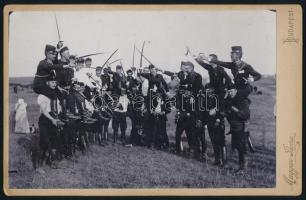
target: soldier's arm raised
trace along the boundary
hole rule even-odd
[[[210,71],[212,68],[212,66],[206,63],[202,60],[199,58],[195,58],[195,61],[201,66],[208,71]]]
[[[225,62],[217,60],[211,60],[210,62],[218,65],[225,68],[229,69],[233,69],[235,66],[236,65],[232,62]]]

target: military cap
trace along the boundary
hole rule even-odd
[[[212,57],[216,60],[218,60],[218,58],[216,54],[210,54],[208,55]]]
[[[183,61],[182,60],[181,65],[190,66],[194,68],[194,64],[192,62],[188,61]]]
[[[87,61],[91,61],[93,60],[89,57],[88,56],[85,60],[85,62]]]
[[[109,69],[108,67],[105,67],[103,70],[104,73],[108,73]]]
[[[56,73],[55,75],[54,71],[51,71],[48,76],[47,79],[47,81],[56,81],[57,80],[56,77]]]
[[[131,69],[130,69],[126,71],[128,72],[126,73],[133,73]]]
[[[102,67],[101,66],[97,66],[96,68],[96,72],[98,70],[102,70]]]
[[[76,60],[77,57],[75,55],[71,55],[70,54],[69,59],[74,60]]]
[[[242,53],[242,47],[240,46],[232,46],[231,48],[232,52],[238,53]]]
[[[121,65],[117,65],[116,68],[117,69],[122,69],[122,66]]]
[[[77,63],[79,64],[83,64],[84,63],[84,59],[83,58],[79,58],[78,60],[77,58]]]
[[[155,68],[155,66],[151,64],[150,64],[148,68],[151,69]]]
[[[45,47],[45,55],[49,52],[55,52],[56,51],[56,47],[52,45],[47,44]]]
[[[69,50],[67,46],[64,47],[60,49],[60,53],[62,53],[68,50]]]

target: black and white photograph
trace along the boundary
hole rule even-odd
[[[277,42],[277,11],[266,9],[244,9],[140,10],[125,9],[95,10],[62,10],[16,11],[9,14],[8,54],[9,90],[8,102],[9,112],[8,189],[166,189],[177,188],[181,189],[238,188],[276,188],[276,121],[277,117],[276,102]]]

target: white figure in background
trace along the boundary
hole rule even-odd
[[[15,128],[14,132],[17,133],[30,133],[29,122],[28,123],[27,110],[26,112],[27,105],[24,100],[25,99],[20,98],[15,105],[15,113],[16,111],[15,120]]]

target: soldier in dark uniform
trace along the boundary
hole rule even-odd
[[[40,62],[37,68],[37,72],[36,72],[33,84],[33,88],[34,92],[38,94],[42,94],[50,98],[54,98],[56,94],[55,93],[59,94],[59,90],[58,86],[56,90],[50,90],[50,88],[46,86],[46,81],[51,71],[55,70],[69,67],[69,65],[62,64],[62,63],[57,64],[53,63],[56,61],[57,54],[56,47],[51,45],[46,45],[45,50],[45,54],[46,58]]]
[[[67,92],[63,92],[59,97],[62,109],[62,117],[65,118],[67,117],[67,111],[68,103],[67,105],[68,99],[69,91],[72,84],[72,80],[74,76],[74,70],[72,67],[75,66],[75,62],[70,62],[71,59],[68,47],[64,46],[66,47],[61,48],[60,51],[60,55],[61,57],[59,61],[58,62],[59,64],[68,65],[68,63],[71,67],[69,68],[58,69],[56,70],[58,86],[65,90]],[[69,112],[68,115],[71,115]]]
[[[142,145],[143,143],[142,139],[143,135],[144,122],[145,118],[145,113],[144,98],[141,92],[137,86],[138,85],[133,85],[135,86],[131,88],[128,96],[129,100],[128,111],[128,115],[130,118],[132,123],[132,127],[130,135],[129,144],[130,142],[129,146],[133,146]]]
[[[226,151],[224,131],[224,119],[221,114],[224,108],[224,97],[226,93],[227,88],[232,84],[231,79],[222,67],[212,63],[208,64],[203,61],[200,56],[195,59],[200,65],[208,71],[210,81],[206,90],[210,92],[205,94],[209,96],[205,99],[208,101],[206,105],[210,105],[211,107],[205,109],[208,109],[206,117],[207,117],[206,121],[209,133],[210,138],[212,142],[213,147],[214,151],[215,159],[214,165],[220,165],[218,164],[224,165],[226,160]],[[210,60],[214,61],[215,60],[219,60],[215,54],[210,54]],[[216,100],[209,98],[215,96],[216,96]],[[221,155],[221,161],[219,160]],[[204,121],[201,122],[204,124]]]
[[[153,120],[153,119],[150,114],[152,110],[153,108],[154,110],[152,99],[153,101],[154,97],[157,93],[161,93],[164,97],[168,94],[169,90],[168,86],[162,75],[157,73],[157,69],[154,65],[150,64],[148,68],[149,68],[149,73],[147,73],[143,71],[138,73],[138,76],[142,77],[148,80],[148,86],[146,94],[148,95],[144,96],[145,106],[145,114],[144,131],[146,144],[149,148],[152,144],[152,124],[151,120]],[[144,86],[143,84],[142,87]]]
[[[149,67],[150,73],[139,73],[138,75],[147,79],[149,83],[148,84],[148,90],[147,94],[148,98],[146,103],[146,107],[149,109],[147,110],[151,109],[152,105],[151,98],[152,100],[152,95],[156,94],[157,91],[159,91],[165,94],[169,92],[169,89],[167,84],[162,75],[157,73],[157,68],[153,65],[149,65]]]
[[[214,59],[208,58],[204,58],[206,57],[202,55],[200,59],[205,59],[213,63],[223,67],[226,68],[230,69],[233,75],[234,79],[234,84],[235,84],[238,91],[242,96],[247,97],[252,91],[252,87],[250,83],[251,82],[259,80],[261,78],[261,74],[256,71],[252,68],[252,66],[241,60],[242,56],[242,50],[241,46],[234,46],[232,47],[231,58],[232,62],[224,62]]]
[[[169,141],[166,128],[167,116],[167,114],[171,111],[169,107],[166,106],[170,105],[166,103],[166,96],[163,92],[158,91],[155,95],[152,100],[152,107],[150,111],[149,110],[149,114],[148,123],[149,121],[151,127],[147,132],[147,139],[146,143],[149,148],[153,146],[158,149],[167,149],[169,146]]]
[[[108,73],[112,75],[112,94],[115,95],[120,96],[121,94],[121,88],[125,88],[126,90],[126,84],[125,86],[126,80],[126,78],[124,74],[123,75],[123,70],[121,65],[117,65],[116,68],[116,72],[109,70]]]
[[[233,88],[229,90],[229,94],[228,97],[225,102],[225,114],[228,121],[230,125],[230,133],[232,136],[232,145],[233,149],[237,149],[238,150],[239,162],[239,169],[236,171],[240,171],[245,169],[245,159],[246,145],[247,135],[245,132],[245,123],[250,117],[250,111],[249,107],[250,103],[250,100],[243,95],[239,94],[237,88]]]
[[[181,63],[182,67],[181,68],[185,69],[182,74],[178,76],[180,80],[180,84],[179,89],[177,95],[177,110],[176,121],[177,125],[176,130],[176,152],[179,153],[181,152],[181,134],[185,131],[187,137],[188,143],[190,149],[194,149],[195,137],[193,132],[195,125],[196,114],[197,96],[199,92],[202,88],[202,78],[200,74],[194,72],[194,64],[188,61]]]
[[[140,84],[140,83],[137,79],[133,77],[133,72],[130,68],[128,71],[127,69],[126,85],[127,92],[128,94],[132,92],[134,91],[132,90],[136,90],[134,89],[138,90],[138,88]]]

